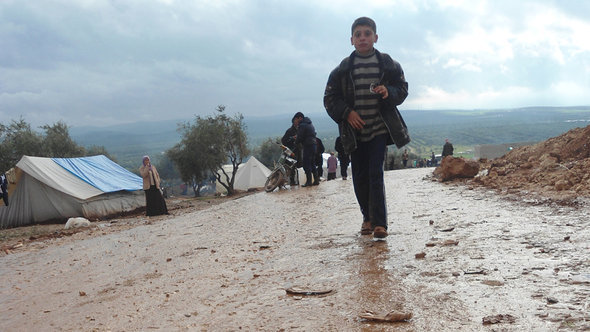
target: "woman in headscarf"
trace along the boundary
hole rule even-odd
[[[168,214],[166,203],[160,189],[160,178],[155,166],[151,164],[149,156],[143,156],[143,164],[139,170],[143,180],[143,188],[145,192],[146,202],[146,216],[155,216],[164,214]]]

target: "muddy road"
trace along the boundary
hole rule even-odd
[[[359,234],[361,218],[352,189],[352,182],[339,179],[314,187],[251,195],[200,211],[153,218],[138,227],[84,239],[61,242],[49,239],[41,249],[24,250],[0,257],[0,330],[5,331],[233,331],[238,330],[299,331],[545,331],[590,329],[590,220],[587,209],[529,204],[526,199],[508,200],[489,191],[439,183],[429,180],[432,168],[385,172],[390,236],[383,242]],[[414,314],[408,322],[378,323],[358,318],[366,311],[383,314],[391,311]],[[285,290],[297,287],[304,290],[332,291],[322,295],[290,295]]]

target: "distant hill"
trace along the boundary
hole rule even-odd
[[[429,155],[431,151],[438,151],[447,137],[457,147],[466,149],[479,144],[495,144],[526,141],[539,141],[559,135],[575,127],[584,127],[590,124],[590,106],[577,106],[575,107],[532,107],[513,109],[479,110],[437,110],[425,111],[401,110],[403,116],[409,129],[412,141],[407,147],[418,154]],[[70,128],[70,134],[77,143],[84,146],[102,145],[125,167],[132,169],[137,168],[143,155],[148,154],[155,158],[180,140],[180,135],[177,131],[178,124],[192,119],[151,122],[141,122],[105,127],[94,127],[90,126]],[[250,146],[256,147],[264,140],[270,137],[281,137],[290,125],[292,114],[277,114],[263,117],[245,117]],[[311,118],[319,136],[328,150],[332,149],[334,140],[337,136],[337,126],[324,111],[305,114]]]

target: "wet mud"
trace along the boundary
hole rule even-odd
[[[523,331],[590,330],[590,220],[587,208],[530,204],[517,200],[508,200],[490,190],[436,182],[430,179],[431,169],[411,169],[385,172],[390,236],[383,242],[359,234],[362,219],[352,189],[352,182],[339,179],[312,187],[253,194],[202,210],[167,218],[147,220],[143,225],[86,239],[53,243],[51,238],[38,250],[23,250],[0,257],[0,330],[113,331],[226,331],[230,330],[299,331]],[[412,315],[408,321],[382,322],[360,318],[368,312],[383,316],[391,312]]]

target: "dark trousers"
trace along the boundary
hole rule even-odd
[[[314,172],[316,168],[315,161],[316,150],[316,146],[317,145],[314,144],[310,145],[304,145],[303,150],[303,168],[306,173],[310,172]]]
[[[351,155],[353,183],[356,197],[359,204],[364,221],[371,221],[373,227],[380,226],[387,228],[387,217],[385,196],[383,163],[384,164],[387,135],[380,135],[367,142],[358,142],[357,148]]]
[[[340,168],[341,176],[344,177],[348,177],[348,172],[347,172],[350,161],[350,157],[346,154],[343,154],[339,153]]]

